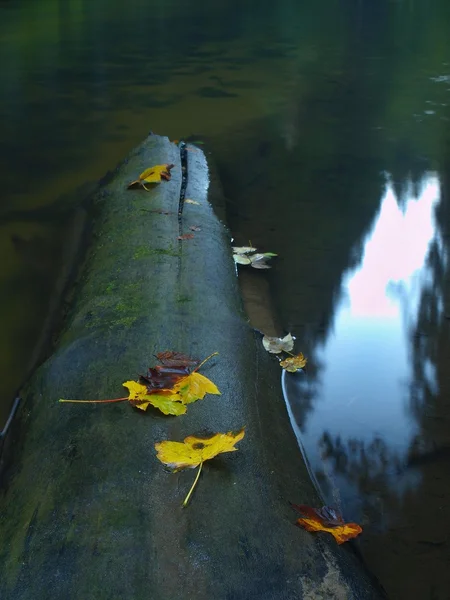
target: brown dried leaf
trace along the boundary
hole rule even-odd
[[[165,351],[156,354],[157,359],[165,366],[170,367],[195,367],[199,365],[200,361],[192,358],[184,354],[178,352],[170,351]]]
[[[157,365],[153,368],[149,368],[146,375],[140,375],[140,379],[145,382],[147,390],[147,394],[156,393],[163,389],[167,390],[171,390],[179,380],[190,374],[190,369],[186,366],[173,367]]]
[[[289,332],[284,338],[278,338],[264,335],[262,342],[265,349],[270,353],[278,354],[282,352],[289,352],[293,349],[294,343],[294,339]]]

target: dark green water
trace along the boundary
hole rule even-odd
[[[326,501],[339,506],[349,520],[358,520],[365,528],[359,544],[369,566],[394,599],[448,600],[450,585],[450,477],[450,301],[448,247],[449,236],[450,94],[450,6],[446,0],[312,0],[190,2],[78,0],[0,1],[0,138],[2,197],[0,220],[1,420],[26,371],[47,310],[77,199],[76,189],[101,177],[151,130],[177,140],[190,136],[206,140],[215,158],[229,201],[229,220],[238,243],[251,243],[279,254],[271,271],[256,274],[270,287],[281,330],[292,332],[310,361],[305,373],[285,379],[286,394],[294,425]]]

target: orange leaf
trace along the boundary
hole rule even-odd
[[[295,372],[298,370],[302,369],[306,366],[307,360],[301,352],[295,356],[289,357],[281,361],[280,362],[280,366],[286,370],[290,372]]]
[[[190,239],[194,238],[194,234],[185,234],[177,237],[178,238],[176,239],[181,241]]]
[[[339,512],[332,508],[327,506],[317,509],[304,505],[291,505],[305,516],[298,519],[295,523],[310,532],[319,531],[324,531],[330,533],[336,540],[339,545],[357,536],[362,532],[362,528],[357,523],[345,523]]]

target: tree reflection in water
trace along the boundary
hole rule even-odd
[[[440,199],[434,210],[436,231],[428,249],[417,302],[401,282],[390,284],[389,293],[399,301],[408,347],[410,376],[406,384],[407,409],[417,425],[417,431],[411,439],[406,454],[400,454],[379,435],[367,441],[367,437],[346,437],[325,431],[316,444],[321,463],[315,473],[327,502],[338,504],[348,519],[359,519],[367,534],[358,541],[366,559],[395,598],[445,598],[450,585],[450,576],[445,566],[450,559],[450,507],[447,500],[450,494],[450,375],[450,299],[449,224],[449,178],[442,169],[440,179]],[[408,202],[403,195],[410,193],[411,185],[417,190],[422,189],[426,174],[421,180],[403,182],[397,197],[399,204],[405,208]],[[315,401],[308,401],[310,411]]]

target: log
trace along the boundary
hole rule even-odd
[[[13,450],[0,495],[0,597],[4,600],[68,599],[199,600],[281,600],[327,598],[377,599],[383,594],[348,543],[339,548],[329,534],[311,534],[293,525],[296,517],[288,502],[321,505],[304,464],[284,405],[278,364],[262,349],[261,336],[252,329],[243,310],[230,248],[230,233],[214,212],[207,198],[219,195],[215,184],[210,185],[208,165],[204,153],[194,146],[183,152],[166,138],[150,135],[117,169],[93,199],[90,210],[91,242],[70,299],[70,308],[51,355],[26,383],[8,444]],[[172,349],[201,359],[217,351],[219,356],[206,363],[201,372],[215,382],[222,393],[191,404],[181,417],[165,416],[151,407],[145,413],[125,402],[109,404],[59,404],[58,398],[103,399],[126,396],[122,382],[136,378],[155,362],[155,353]],[[207,462],[188,508],[181,504],[195,477],[195,470],[171,473],[156,459],[155,441],[184,439],[187,435],[237,430],[245,425],[246,434],[237,451]],[[172,179],[150,190],[126,188],[148,166],[173,162]],[[190,240],[177,240],[193,224],[202,228]],[[183,198],[196,200],[199,205],[183,202]]]

